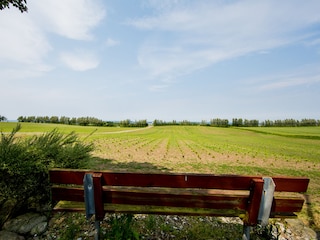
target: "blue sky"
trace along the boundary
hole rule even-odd
[[[28,1],[29,12],[21,14],[17,9],[12,8],[0,11],[0,115],[16,120],[19,116],[62,116],[75,117],[90,116],[105,120],[144,119],[151,121],[158,119],[169,121],[173,120],[208,121],[213,118],[241,118],[262,120],[315,118],[320,120],[320,1],[278,0],[263,1],[249,0],[240,1],[204,0],[143,0],[139,1],[119,0],[66,0],[62,1],[46,0]]]

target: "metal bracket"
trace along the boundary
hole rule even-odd
[[[272,178],[270,177],[263,177],[263,181],[264,181],[262,196],[260,204],[258,219],[258,222],[263,226],[264,226],[268,225],[269,219],[270,214],[273,201],[274,194],[275,188],[275,184]]]
[[[84,185],[84,196],[85,204],[86,216],[87,220],[91,218],[95,213],[94,193],[94,189],[93,180],[92,174],[85,173],[83,181],[84,182],[83,187]]]
[[[86,211],[86,219],[89,220],[95,213],[95,202],[94,191],[93,174],[87,173],[84,176],[83,182],[84,190],[85,209]],[[100,224],[99,220],[95,219],[95,233],[94,238],[95,240],[99,240],[100,238]]]

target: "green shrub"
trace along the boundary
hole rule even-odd
[[[125,240],[129,239],[131,240],[135,239],[139,239],[139,234],[135,228],[134,225],[133,219],[133,215],[131,214],[123,214],[119,215],[112,215],[108,221],[108,224],[110,227],[105,234],[104,233],[103,239],[121,240]]]
[[[27,138],[20,138],[16,137],[16,133],[20,130],[21,126],[17,125],[9,135],[1,132],[0,147],[0,200],[13,199],[17,199],[20,205],[24,205],[32,200],[33,204],[42,203],[49,200],[49,189],[48,170],[53,167],[70,168],[78,168],[85,167],[88,159],[90,158],[90,153],[93,149],[93,145],[81,142],[76,134],[72,132],[66,135],[59,133],[56,129],[50,132],[41,135],[37,135]]]
[[[61,234],[59,239],[62,240],[67,240],[78,239],[77,236],[81,231],[81,228],[84,223],[84,221],[78,221],[78,219],[84,219],[82,215],[81,216],[77,216],[76,214],[75,219],[71,218],[67,218],[66,222],[64,223],[67,225],[65,225],[60,233]]]

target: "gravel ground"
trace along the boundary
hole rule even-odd
[[[164,216],[154,215],[133,215],[131,219],[128,215],[108,214],[101,223],[101,229],[102,239],[135,239],[135,238],[151,240],[156,239],[242,239],[242,221],[238,218],[227,218],[221,217],[217,218],[209,217]],[[46,239],[50,240],[61,239],[75,239],[79,240],[94,239],[95,229],[93,220],[86,221],[84,214],[76,213],[58,213],[51,218],[47,232],[41,236],[31,237],[27,239]],[[254,228],[251,235],[251,239],[255,240],[272,239],[286,240],[315,239],[320,239],[318,234],[306,226],[298,219],[289,219],[276,221],[272,220],[272,224],[263,229],[258,227]]]

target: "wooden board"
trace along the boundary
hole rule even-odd
[[[196,174],[184,174],[162,173],[137,173],[101,171],[103,180],[101,185],[118,186],[154,187],[183,188],[195,188],[214,189],[237,190],[246,190],[250,189],[251,181],[253,179],[261,179],[261,176],[250,176],[228,175]],[[51,183],[62,184],[69,184],[82,185],[84,174],[93,171],[86,170],[52,169],[49,173]],[[306,192],[308,186],[309,180],[308,178],[286,177],[273,177],[276,187],[275,191],[300,192]]]

